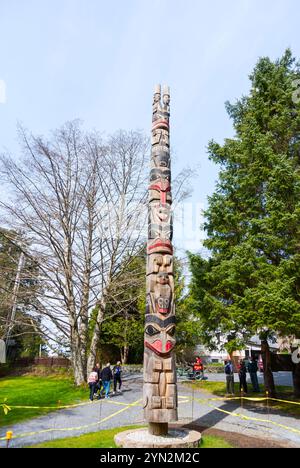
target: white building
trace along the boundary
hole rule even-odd
[[[220,339],[220,345],[219,350],[215,351],[211,351],[206,348],[202,345],[198,345],[196,348],[196,353],[204,359],[208,363],[222,363],[226,360],[230,358],[229,354],[226,350],[222,349],[222,339]],[[246,358],[252,355],[259,359],[261,352],[261,341],[257,335],[253,335],[247,343],[245,349],[236,351],[233,352],[233,356],[237,357],[241,359]],[[277,353],[279,350],[279,345],[277,341],[275,343],[269,340],[270,351]]]

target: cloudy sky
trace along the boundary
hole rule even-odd
[[[0,151],[7,149],[17,156],[16,125],[19,120],[34,133],[43,134],[71,119],[81,118],[87,128],[95,128],[109,133],[121,128],[150,130],[152,93],[154,84],[158,82],[170,84],[171,90],[171,138],[174,155],[173,170],[177,172],[189,163],[199,173],[192,182],[194,193],[186,212],[185,234],[178,233],[178,245],[195,250],[199,249],[199,207],[206,205],[206,198],[213,191],[218,169],[208,161],[206,150],[207,143],[212,138],[220,142],[225,138],[233,135],[232,126],[224,108],[225,100],[233,101],[249,91],[248,76],[259,57],[267,55],[274,59],[282,55],[286,47],[290,47],[296,56],[300,57],[300,40],[299,29],[300,3],[296,0],[217,0],[209,2],[201,0],[43,0],[0,0]]]

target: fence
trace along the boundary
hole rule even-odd
[[[70,367],[71,363],[69,359],[61,357],[40,357],[36,358],[20,358],[16,360],[13,364],[14,367],[27,367],[34,366],[55,367],[53,366],[62,367]]]

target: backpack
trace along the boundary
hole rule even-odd
[[[226,364],[225,369],[225,373],[226,375],[230,375],[231,373],[231,366],[228,362],[228,364]]]

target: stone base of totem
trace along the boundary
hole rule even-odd
[[[163,436],[159,436],[153,435],[148,432],[148,428],[144,428],[129,430],[116,434],[114,438],[115,442],[118,447],[129,448],[198,448],[201,440],[201,433],[190,429],[184,428],[179,425],[169,425],[168,434]]]

